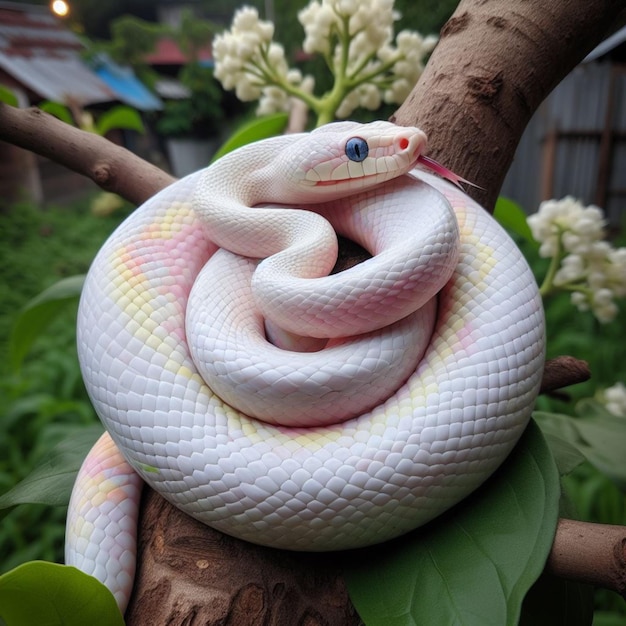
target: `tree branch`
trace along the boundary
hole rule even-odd
[[[597,524],[563,519],[559,522],[551,553],[547,563],[547,569],[556,576],[613,590],[626,599],[626,527],[604,524]]]
[[[468,191],[486,209],[492,209],[524,129],[539,105],[560,81],[600,42],[617,20],[622,20],[626,12],[622,0],[506,0],[462,0],[451,18],[440,33],[440,39],[416,87],[391,119],[401,125],[421,127],[429,137],[429,154],[457,173],[481,187]]]
[[[63,122],[37,108],[19,109],[0,102],[0,139],[18,146],[53,160],[91,179],[104,190],[117,193],[131,202],[138,205],[164,187],[172,183],[175,179],[162,170],[100,136],[82,131]]]

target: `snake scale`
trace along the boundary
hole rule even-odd
[[[82,373],[92,402],[107,430],[83,465],[72,496],[67,526],[66,561],[104,581],[124,610],[133,582],[138,499],[143,480],[183,511],[216,529],[248,541],[290,550],[323,551],[361,547],[394,538],[431,520],[475,490],[506,458],[527,424],[540,383],[544,357],[544,314],[534,277],[513,241],[489,214],[454,185],[417,167],[427,139],[420,130],[377,121],[367,125],[340,121],[306,133],[267,139],[241,148],[163,190],[134,212],[105,243],[88,273],[79,309],[78,344]],[[372,259],[333,275],[338,233],[357,242],[372,254]]]

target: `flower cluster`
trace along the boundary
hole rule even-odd
[[[567,197],[561,200],[550,200],[542,203],[537,213],[528,217],[528,223],[534,238],[541,244],[539,250],[540,256],[552,258],[552,264],[541,291],[545,295],[552,290],[560,289],[570,291],[572,301],[580,311],[591,310],[600,322],[609,322],[617,315],[616,297],[626,297],[626,248],[615,248],[605,240],[605,223],[602,210],[594,206],[584,206],[572,197]]]
[[[622,416],[626,417],[626,387],[623,383],[619,382],[603,391],[601,395],[602,397],[603,403],[609,412],[616,416]]]
[[[215,75],[226,89],[234,89],[241,100],[260,99],[259,114],[288,108],[291,97],[301,98],[318,116],[318,123],[330,121],[336,117],[348,117],[357,106],[375,110],[384,102],[398,104],[404,100],[423,71],[424,58],[435,47],[436,37],[423,37],[417,32],[401,31],[393,41],[394,21],[399,17],[393,10],[393,0],[313,0],[297,14],[305,33],[303,49],[308,54],[322,54],[335,80],[333,88],[323,96],[313,96],[314,81],[311,76],[303,77],[299,71],[288,67],[282,46],[272,41],[274,31],[272,23],[260,20],[256,9],[246,7],[236,12],[230,30],[218,36],[214,41]]]
[[[213,54],[215,62],[215,76],[227,90],[235,89],[237,97],[243,101],[259,100],[259,114],[265,114],[287,109],[290,89],[300,88],[304,93],[311,93],[313,85],[310,78],[304,80],[300,71],[296,69],[290,69],[287,63],[283,46],[273,41],[274,26],[271,22],[260,20],[256,8],[244,7],[235,13],[231,29],[217,36],[213,42]]]

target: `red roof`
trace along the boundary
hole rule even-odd
[[[185,65],[189,60],[180,49],[178,45],[173,39],[163,38],[158,41],[154,52],[146,56],[146,61],[152,65]],[[212,61],[211,46],[207,46],[199,51],[199,61]]]

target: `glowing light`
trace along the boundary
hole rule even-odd
[[[53,0],[50,5],[53,13],[61,17],[65,17],[69,14],[70,10],[69,3],[65,0]]]

